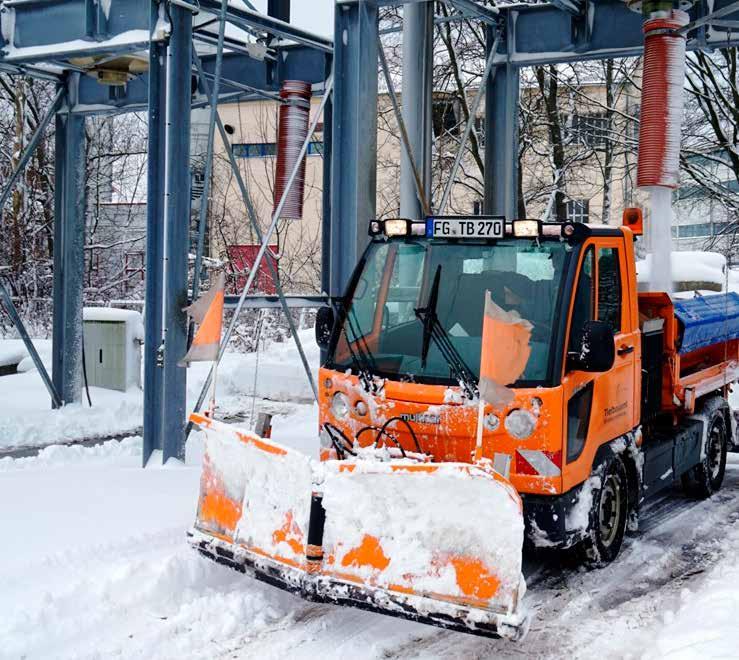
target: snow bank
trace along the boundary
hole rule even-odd
[[[218,371],[218,388],[219,396],[250,396],[256,392],[257,397],[276,401],[297,402],[313,402],[313,394],[304,370],[296,347],[291,338],[283,343],[274,343],[259,353],[227,353]],[[300,331],[299,335],[314,378],[316,380],[320,364],[320,350],[315,341],[314,329]],[[188,392],[194,400],[210,368],[210,363],[195,363],[188,372]]]
[[[70,466],[91,465],[97,466],[107,463],[119,463],[124,459],[137,459],[130,461],[131,466],[140,466],[142,451],[142,438],[138,435],[118,441],[111,441],[92,446],[72,445],[51,445],[42,449],[36,456],[31,457],[14,459],[10,457],[0,458],[0,472],[13,470],[46,468],[53,469],[65,468]]]
[[[735,658],[739,647],[739,629],[736,624],[736,614],[739,610],[739,566],[736,565],[732,550],[727,558],[714,568],[695,594],[684,588],[680,595],[680,605],[676,613],[670,610],[664,611],[661,625],[655,627],[652,642],[645,645],[644,659],[649,660],[668,657],[672,659],[715,658]],[[728,548],[739,549],[739,530],[735,527],[723,542]]]
[[[185,531],[193,522],[200,470],[195,464],[175,469],[141,470],[135,440],[86,449],[53,448],[36,458],[2,463],[0,470],[0,500],[14,505],[0,507],[0,524],[6,533],[0,546],[0,656],[10,658],[214,658],[227,651],[225,644],[237,644],[246,635],[257,635],[288,617],[293,599],[200,557],[185,543]]]
[[[21,340],[6,340],[1,342],[0,343],[0,367],[18,365],[28,354],[24,344]]]
[[[20,361],[19,374],[0,378],[0,447],[38,446],[121,433],[135,432],[143,424],[143,395],[140,389],[132,388],[125,393],[91,387],[92,409],[86,403],[71,405],[57,411],[52,410],[48,394],[29,356]],[[256,392],[257,398],[293,404],[313,401],[313,394],[292,340],[281,344],[275,343],[258,354],[227,353],[218,372],[218,407],[222,414],[251,410],[251,396]],[[188,370],[188,406],[194,405],[210,367],[210,363],[197,363]],[[296,431],[303,420],[297,419],[283,427],[286,433],[310,454],[314,452],[318,412],[314,412],[310,437]],[[301,338],[316,379],[320,360],[320,354],[312,329],[301,331]],[[19,340],[0,340],[0,356],[16,357],[25,349]],[[51,342],[46,339],[34,342],[48,371],[51,366]],[[94,310],[94,315],[109,318],[139,313],[122,310]]]
[[[717,253],[697,251],[686,251],[684,252],[672,252],[671,257],[671,269],[672,279],[680,290],[680,283],[686,284],[703,283],[715,286],[717,291],[723,290],[726,279],[726,260],[724,256]],[[649,253],[645,259],[637,262],[637,279],[641,290],[648,290],[652,277],[652,270],[653,256]],[[730,284],[736,277],[730,277]]]

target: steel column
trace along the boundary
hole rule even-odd
[[[190,119],[192,56],[192,14],[178,5],[170,4],[172,28],[167,58],[167,73],[165,200],[165,271],[166,295],[164,309],[164,368],[162,414],[163,463],[172,457],[184,460],[186,405],[186,368],[178,365],[187,352],[187,317],[184,309],[188,303],[188,261],[190,218]]]
[[[330,269],[329,295],[333,297],[342,295],[357,261],[359,252],[366,245],[368,222],[376,216],[377,123],[377,77],[378,11],[376,2],[368,0],[336,4],[335,29],[334,79],[335,89],[333,115],[333,148],[331,172],[331,226],[330,239],[331,261],[322,267]]]
[[[441,201],[438,206],[438,215],[444,215],[445,214],[448,201],[455,183],[456,176],[464,156],[467,150],[467,144],[475,125],[480,104],[487,88],[491,80],[495,78],[496,70],[493,66],[494,55],[500,38],[497,36],[491,50],[488,54],[487,63],[480,82],[480,86],[470,107],[468,120],[456,154],[454,162],[444,189]]]
[[[413,170],[412,159],[416,162],[426,199],[431,189],[432,106],[434,2],[421,2],[413,4],[406,4],[403,8],[403,66],[402,89],[402,115],[407,131],[410,149],[413,156],[411,160],[405,150],[401,150],[400,187],[400,217],[415,218],[424,218],[424,211],[418,193]]]
[[[198,227],[198,235],[192,289],[192,300],[197,299],[200,288],[204,246],[207,226],[213,161],[214,157],[215,117],[217,110],[221,79],[224,42],[226,23],[226,17],[228,6],[228,0],[223,0],[219,20],[219,28],[215,72],[210,104],[203,192],[201,197]]]
[[[164,297],[164,273],[163,269],[164,247],[164,191],[165,161],[166,45],[162,43],[152,43],[149,56],[149,81],[147,202],[146,277],[144,388],[143,450],[143,465],[147,463],[154,450],[163,450],[162,429],[163,371],[159,362],[159,351],[162,341],[162,316]],[[157,5],[153,3],[155,22]]]
[[[323,184],[322,197],[322,240],[321,244],[322,248],[321,289],[322,294],[327,294],[330,289],[330,281],[331,245],[330,241],[331,231],[331,205],[332,201],[331,192],[331,173],[333,145],[332,135],[333,123],[333,96],[328,100],[324,109],[323,160],[322,180]],[[327,78],[330,74],[331,62],[327,62]]]
[[[56,121],[56,181],[54,223],[54,256],[52,381],[64,404],[80,402],[82,394],[83,298],[84,267],[85,205],[86,196],[85,167],[86,162],[84,118],[67,111],[63,114],[58,114]],[[67,79],[66,86],[67,110],[76,103],[80,75],[72,72]]]
[[[494,78],[488,85],[486,91],[485,124],[485,183],[484,206],[485,213],[505,215],[509,220],[514,218],[517,212],[518,166],[518,112],[520,69],[509,61],[500,65]],[[495,39],[494,29],[488,28],[487,33],[488,48],[492,49]]]

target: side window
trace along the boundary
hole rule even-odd
[[[585,323],[594,319],[594,248],[589,246],[583,260],[579,274],[572,314],[570,330],[569,351],[575,351],[579,350]]]
[[[621,332],[622,288],[619,264],[619,252],[617,248],[602,248],[599,250],[598,263],[598,320],[607,323],[617,335]]]
[[[369,334],[373,328],[379,291],[390,248],[389,244],[385,244],[378,247],[370,257],[363,273],[355,289],[349,316],[351,327],[351,333],[357,338]]]

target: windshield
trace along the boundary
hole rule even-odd
[[[422,358],[423,324],[417,317],[416,309],[426,306],[436,272],[441,268],[436,313],[440,324],[459,355],[478,379],[485,291],[490,291],[493,301],[506,310],[514,310],[532,324],[531,355],[518,385],[544,384],[548,379],[555,311],[570,249],[564,242],[523,239],[501,240],[494,244],[423,239],[416,241],[384,241],[371,244],[365,256],[363,268],[350,297],[340,334],[335,339],[329,353],[329,364],[338,369],[370,367],[377,375],[400,380],[416,380],[420,382],[456,384],[449,365],[435,343],[430,346],[425,364]]]

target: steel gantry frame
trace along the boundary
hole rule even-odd
[[[429,61],[433,25],[450,20],[479,20],[486,28],[488,49],[484,77],[486,147],[485,212],[515,216],[517,193],[517,109],[521,66],[639,55],[642,49],[642,19],[619,0],[552,0],[550,4],[493,6],[492,1],[444,0],[453,11],[448,17],[435,17],[431,0],[336,0],[335,43],[289,24],[290,0],[268,0],[268,14],[259,13],[247,0],[237,6],[226,0],[0,0],[0,71],[52,81],[58,89],[48,117],[42,121],[0,199],[6,200],[49,121],[56,119],[56,165],[52,376],[47,385],[56,406],[81,399],[85,202],[84,123],[86,115],[147,110],[149,135],[146,272],[144,458],[161,449],[163,460],[184,455],[186,370],[177,364],[187,349],[188,329],[183,309],[201,284],[197,271],[191,292],[187,286],[190,215],[189,114],[181,109],[234,100],[275,99],[283,80],[296,79],[313,83],[316,94],[324,94],[323,291],[330,298],[340,298],[366,240],[366,224],[376,213],[378,73],[381,69],[402,130],[402,212],[413,216],[443,211],[449,196],[448,184],[441,200],[432,200],[429,182],[432,90]],[[739,4],[734,0],[698,0],[691,10],[688,47],[692,49],[739,45]],[[404,5],[403,96],[397,100],[382,48],[378,14],[382,7]],[[285,298],[278,283],[278,297],[249,296],[248,288],[227,303],[238,308],[318,306],[324,297]],[[127,55],[148,62],[145,73],[124,71],[117,85],[104,84],[106,69]],[[252,226],[262,236],[247,187],[229,148],[228,154]],[[214,129],[229,143],[216,108],[211,106],[207,156],[212,159]],[[196,259],[200,271],[208,202],[205,194],[199,219]],[[455,163],[461,161],[475,116],[467,124]],[[471,105],[477,109],[482,101],[482,88]],[[266,232],[260,254],[270,237]]]

